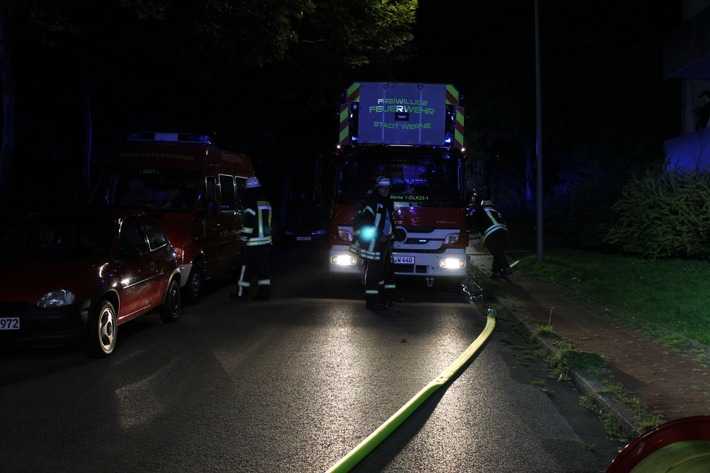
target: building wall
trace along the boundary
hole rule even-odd
[[[703,168],[710,169],[710,128],[696,131],[696,116],[695,111],[701,104],[699,96],[704,90],[710,90],[710,0],[683,0],[682,17],[684,23],[666,37],[664,43],[664,79],[669,80],[681,80],[681,91],[679,117],[683,135],[667,140],[664,144],[667,156],[668,168],[688,168],[692,169]]]

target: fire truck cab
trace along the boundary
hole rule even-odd
[[[362,273],[362,262],[347,251],[353,239],[352,219],[368,193],[372,191],[377,176],[388,176],[392,181],[391,198],[394,202],[396,227],[394,232],[393,261],[396,275],[425,278],[429,287],[437,280],[461,280],[466,274],[468,236],[466,218],[466,194],[463,137],[464,112],[457,89],[448,84],[355,82],[347,89],[340,110],[340,137],[335,165],[334,199],[331,213],[330,244],[330,275],[357,274]]]

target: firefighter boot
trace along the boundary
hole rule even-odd
[[[378,297],[378,299],[379,303],[380,303],[387,307],[390,307],[394,305],[392,301],[388,299],[386,295],[384,294],[380,294]]]
[[[249,300],[249,288],[247,287],[238,287],[238,292],[230,294],[230,299],[234,301],[245,301]]]
[[[398,294],[396,290],[387,289],[384,293],[383,299],[387,301],[387,305],[392,305],[395,303],[400,303],[404,302],[404,298],[400,295]]]
[[[258,293],[253,298],[253,300],[264,301],[268,301],[270,298],[270,285],[259,285],[258,288]]]
[[[387,309],[387,305],[380,301],[378,294],[366,294],[366,309],[376,311]]]

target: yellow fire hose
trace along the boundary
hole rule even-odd
[[[436,391],[458,373],[460,369],[480,351],[493,332],[495,327],[496,310],[488,309],[486,326],[482,332],[466,350],[445,370],[425,387],[384,423],[344,457],[327,470],[327,473],[338,473],[349,472],[381,443]]]

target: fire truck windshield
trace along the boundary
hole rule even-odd
[[[423,202],[430,201],[455,200],[462,198],[462,177],[463,169],[461,160],[433,153],[429,154],[411,153],[401,153],[395,156],[380,154],[362,154],[347,157],[339,164],[336,195],[346,198],[361,198],[371,190],[378,176],[388,176],[392,181],[392,188],[390,194],[393,200],[419,201]]]

